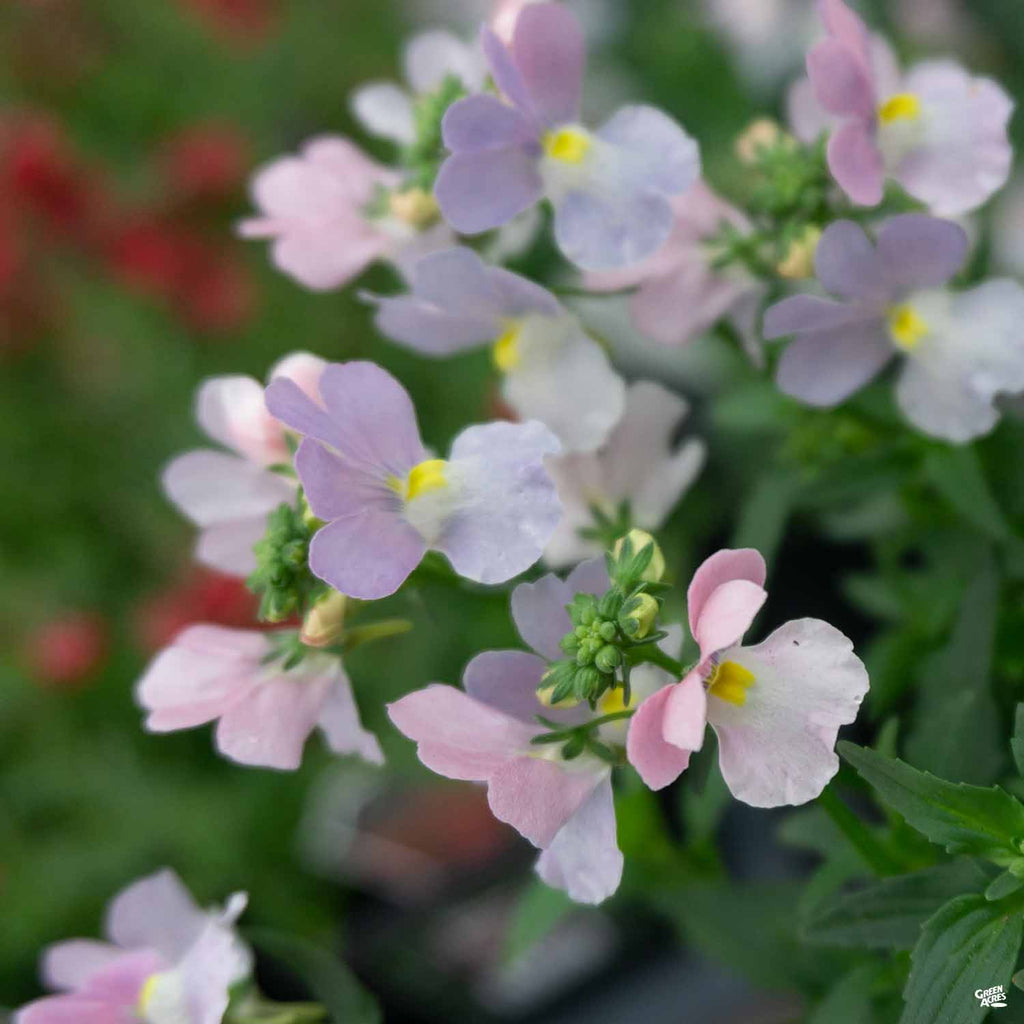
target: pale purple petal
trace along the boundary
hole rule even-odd
[[[836,119],[823,108],[816,97],[814,87],[809,78],[801,78],[790,87],[786,100],[787,119],[791,132],[803,143],[814,143],[823,135],[832,131],[836,126]]]
[[[442,30],[430,30],[419,33],[410,40],[405,49],[403,56],[405,76],[413,91],[418,95],[435,92],[449,75],[459,79],[468,90],[478,89],[483,84],[484,72],[482,56],[477,48],[466,43],[453,33]]]
[[[540,200],[543,193],[543,185],[537,165],[537,157],[519,147],[451,155],[440,168],[435,184],[435,197],[445,218],[454,229],[463,234],[474,235],[499,227]]]
[[[688,618],[691,634],[696,635],[697,625],[712,594],[722,585],[734,580],[746,580],[762,588],[766,579],[766,565],[760,553],[754,549],[723,549],[710,556],[698,567],[688,587],[687,596]]]
[[[734,579],[719,585],[704,602],[693,632],[700,649],[701,661],[705,660],[718,651],[739,641],[750,626],[768,596],[762,586],[745,579]]]
[[[566,892],[573,901],[589,904],[600,904],[617,890],[621,880],[624,858],[618,847],[614,801],[610,780],[605,780],[596,787],[588,799],[559,831],[552,842],[537,860],[536,870],[540,878],[548,885]]]
[[[252,518],[238,519],[206,527],[201,530],[196,544],[195,557],[200,563],[228,575],[247,577],[258,567],[253,547],[265,535],[267,527],[267,513]]]
[[[155,951],[171,963],[178,961],[202,932],[208,917],[197,905],[191,894],[174,872],[165,868],[137,881],[119,893],[108,907],[104,931],[114,943],[126,949],[143,949]]]
[[[884,196],[884,169],[882,155],[868,126],[860,121],[851,121],[839,128],[830,138],[827,151],[829,169],[838,183],[853,201],[864,206],[877,206]]]
[[[81,988],[92,975],[109,966],[117,958],[123,955],[123,951],[108,943],[89,939],[74,939],[54,944],[45,951],[42,961],[41,976],[44,984],[48,989],[69,991]]]
[[[346,434],[327,411],[308,395],[292,380],[285,378],[278,378],[271,381],[264,392],[267,406],[275,417],[299,433],[323,442],[340,451],[344,451],[347,440]]]
[[[767,341],[803,332],[814,332],[832,329],[863,321],[868,315],[877,318],[873,311],[866,311],[863,306],[807,295],[797,295],[784,299],[770,307],[765,313],[763,334]]]
[[[817,619],[801,619],[784,624],[759,646],[731,649],[722,655],[753,673],[754,679],[741,706],[708,696],[708,717],[718,736],[720,764],[726,784],[737,799],[756,807],[802,804],[818,796],[839,768],[834,749],[839,727],[853,721],[869,684],[864,666],[854,653],[852,643],[834,627]]]
[[[499,90],[507,97],[514,107],[535,124],[538,132],[542,130],[523,76],[516,65],[509,49],[493,30],[485,26],[481,33],[481,44],[489,65],[492,77]]]
[[[501,267],[489,267],[487,273],[493,285],[501,295],[500,310],[503,316],[519,317],[534,313],[551,317],[557,316],[563,312],[561,305],[551,292],[527,278],[511,272]]]
[[[875,248],[861,226],[850,220],[840,220],[832,223],[825,229],[815,251],[814,264],[819,283],[830,293],[844,298],[877,300],[880,306],[888,294],[888,284]]]
[[[312,572],[340,592],[362,600],[378,600],[395,592],[419,563],[426,551],[426,546],[420,534],[402,517],[396,500],[396,507],[392,509],[369,507],[357,514],[333,521],[320,529],[310,543],[309,565]]]
[[[490,269],[474,250],[464,247],[456,247],[429,255],[418,261],[413,270],[413,293],[418,299],[453,314],[477,318],[489,318],[497,330],[494,318],[504,313],[502,296],[491,277]]]
[[[314,401],[319,401],[319,380],[328,363],[325,359],[308,352],[299,350],[289,354],[281,359],[272,366],[268,375],[268,381],[281,377],[288,378],[298,385]]]
[[[875,93],[869,69],[846,45],[834,39],[826,39],[814,46],[807,55],[807,71],[817,99],[828,112],[837,116],[852,116],[868,120],[874,115]]]
[[[442,136],[445,147],[454,153],[470,154],[483,151],[519,149],[534,141],[536,136],[534,128],[522,113],[491,95],[476,95],[457,101],[445,113],[441,124]]]
[[[328,747],[335,753],[343,755],[353,754],[372,764],[384,764],[384,757],[378,739],[373,733],[363,728],[349,679],[340,662],[334,658],[334,664],[330,671],[331,685],[325,698],[317,724],[324,734]]]
[[[841,0],[818,0],[818,14],[828,34],[845,45],[865,64],[871,63],[871,55],[869,46],[870,40],[866,26],[859,16],[855,13]]]
[[[698,667],[687,674],[680,682],[667,688],[668,696],[665,702],[662,735],[665,741],[682,750],[692,752],[699,751],[703,745],[707,721],[707,697],[701,671]],[[713,604],[723,591],[733,587],[753,587],[749,581],[735,580],[716,589],[708,604]]]
[[[777,367],[776,382],[783,392],[817,407],[831,407],[844,400],[875,377],[895,354],[881,318],[829,330],[802,334],[788,345]]]
[[[630,720],[627,738],[627,758],[649,788],[656,790],[661,789],[673,782],[688,767],[690,752],[667,742],[664,737],[665,708],[674,686],[667,686],[657,691],[641,703]]]
[[[413,295],[374,299],[378,307],[374,320],[375,326],[382,335],[427,356],[446,357],[468,349],[476,348],[498,337],[492,317],[472,317],[444,311],[426,304]]]
[[[517,18],[512,45],[512,55],[530,98],[533,111],[549,125],[557,125],[578,120],[585,60],[585,45],[582,28],[576,16],[564,7],[554,3],[540,3],[526,6]]]
[[[408,93],[393,82],[382,81],[368,83],[360,87],[352,94],[350,104],[354,115],[364,128],[372,134],[389,139],[401,145],[411,145],[416,139],[415,119],[412,100]]]
[[[418,744],[418,757],[428,768],[446,777],[471,781],[485,781],[504,764],[530,750],[530,741],[537,732],[537,726],[530,726],[450,686],[432,684],[388,705],[388,714],[399,731]]]
[[[252,953],[237,936],[229,924],[215,918],[209,918],[204,929],[178,966],[178,971],[191,1013],[191,1024],[221,1024],[231,999],[231,989],[251,973],[253,962]]]
[[[939,287],[946,284],[961,268],[968,255],[969,239],[961,225],[920,214],[911,213],[888,218],[877,231],[877,250],[880,267],[894,295],[905,295],[916,290]]]
[[[566,578],[566,583],[572,595],[579,593],[588,593],[597,596],[601,596],[609,589],[610,585],[605,559],[601,557],[587,560],[582,562],[573,569]]]
[[[448,556],[457,573],[482,583],[500,583],[524,571],[538,560],[560,517],[560,507],[554,485],[544,467],[544,457],[559,452],[559,442],[543,424],[536,422],[517,424],[499,422],[467,428],[456,438],[451,451],[451,466],[459,481],[458,507],[451,513],[435,546]]]
[[[548,666],[543,658],[523,651],[506,650],[484,652],[474,657],[466,667],[462,682],[468,695],[538,729],[537,715],[565,720],[557,709],[547,708],[538,701],[536,688]]]
[[[395,495],[380,478],[369,474],[360,466],[356,466],[335,455],[318,442],[308,438],[301,443],[295,458],[295,467],[313,514],[319,518],[328,521],[358,514],[368,507],[394,507]]]

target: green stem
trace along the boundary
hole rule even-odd
[[[817,802],[877,876],[900,874],[902,867],[863,822],[839,797],[834,785],[830,784],[821,793]]]
[[[681,662],[668,655],[653,643],[650,647],[631,651],[630,656],[634,663],[651,663],[674,675],[680,681],[686,673],[686,668]]]

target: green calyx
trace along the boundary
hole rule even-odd
[[[308,566],[309,543],[319,524],[309,513],[300,491],[296,505],[282,504],[269,515],[265,535],[254,547],[258,567],[247,579],[248,588],[260,597],[259,616],[262,621],[280,622],[302,612],[326,590],[326,585],[312,574]]]
[[[416,101],[414,109],[415,139],[401,154],[401,163],[410,173],[409,185],[428,191],[432,189],[439,168],[447,154],[443,144],[441,127],[442,119],[451,105],[468,94],[459,76],[449,74],[435,91],[419,97]]]

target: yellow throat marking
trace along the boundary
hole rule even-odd
[[[623,688],[617,685],[615,688],[607,690],[597,702],[598,710],[602,716],[627,710],[635,704],[632,695],[630,705],[626,705],[623,700]]]
[[[557,130],[546,133],[542,141],[545,154],[552,159],[571,164],[580,164],[589,152],[592,144],[590,138],[582,130],[571,128],[562,128]]]
[[[152,1000],[160,979],[160,974],[153,974],[148,977],[144,983],[140,991],[137,1006],[137,1010],[140,1015],[145,1017],[149,1005]]]
[[[508,320],[504,333],[493,343],[492,352],[492,359],[495,366],[501,373],[510,373],[520,365],[521,357],[520,343],[521,327],[520,322],[513,320]]]
[[[917,95],[910,93],[895,94],[877,108],[880,121],[884,124],[890,124],[897,120],[910,121],[916,120],[920,116],[921,104]]]
[[[896,345],[906,351],[912,351],[929,332],[928,324],[923,320],[912,306],[908,304],[904,304],[891,308],[887,317],[887,324],[890,336]]]
[[[744,667],[735,662],[727,661],[716,666],[708,684],[708,694],[738,706],[744,705],[747,698],[747,690],[756,683],[754,674]]]
[[[424,494],[446,487],[448,482],[446,475],[447,461],[440,459],[430,459],[419,463],[410,470],[404,480],[394,476],[388,477],[388,486],[407,503]]]

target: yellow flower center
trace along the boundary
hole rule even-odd
[[[917,95],[910,93],[895,94],[878,107],[878,114],[880,121],[884,124],[889,124],[898,120],[914,121],[920,116],[921,103]]]
[[[441,489],[447,486],[446,470],[447,462],[441,459],[432,459],[421,462],[411,469],[404,480],[394,476],[388,478],[388,486],[405,501],[409,502],[426,493]]]
[[[563,128],[547,133],[543,139],[543,147],[547,156],[555,160],[572,164],[580,164],[586,156],[592,145],[591,140],[585,132],[575,128]]]
[[[754,674],[744,667],[735,662],[727,661],[716,666],[714,671],[708,681],[708,694],[738,706],[744,705],[747,697],[747,690],[754,685],[755,679]]]
[[[492,360],[497,369],[503,373],[509,373],[517,368],[521,360],[521,354],[519,342],[521,333],[521,324],[514,320],[508,320],[505,331],[494,343],[492,349]]]
[[[137,1009],[139,1016],[146,1018],[147,1010],[153,999],[161,979],[161,974],[153,974],[146,979],[140,991],[138,1000]]]
[[[887,322],[889,332],[894,344],[906,351],[912,351],[929,332],[928,324],[922,319],[913,307],[908,304],[904,304],[892,308],[888,313]]]

